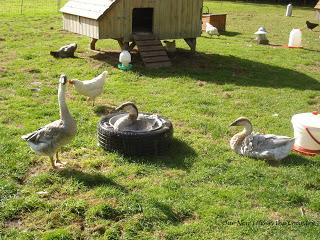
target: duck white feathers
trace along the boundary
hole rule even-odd
[[[210,35],[212,37],[214,35],[220,36],[218,29],[209,23],[206,23],[206,33]]]
[[[97,97],[103,93],[103,92],[105,81],[108,75],[108,73],[109,72],[105,71],[103,73],[96,77],[91,80],[80,81],[78,80],[70,80],[69,83],[73,85],[74,85],[76,91],[80,94],[88,97],[88,100],[92,100],[94,106],[95,98]]]
[[[22,136],[22,139],[26,140],[29,144],[31,148],[35,152],[40,155],[45,155],[49,157],[53,168],[63,168],[63,163],[59,161],[58,156],[58,152],[61,147],[69,143],[74,137],[76,135],[77,129],[76,123],[69,111],[66,103],[65,96],[67,81],[66,75],[61,75],[59,82],[58,97],[60,112],[60,119],[46,125],[31,133]],[[54,155],[56,155],[56,160],[54,160]]]
[[[249,119],[244,117],[240,117],[229,126],[243,126],[245,130],[233,136],[230,141],[230,146],[232,150],[241,155],[259,159],[270,160],[279,160],[283,159],[288,156],[293,146],[294,142],[294,138],[283,136],[279,136],[270,134],[264,135],[252,132],[252,125]]]
[[[117,131],[119,131],[120,128],[123,131],[125,131],[129,129],[136,123],[138,116],[138,110],[134,103],[130,102],[127,102],[123,104],[115,109],[116,112],[122,110],[128,112],[128,115],[124,116],[120,118],[115,122],[113,127]]]

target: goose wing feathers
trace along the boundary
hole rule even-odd
[[[22,136],[23,139],[27,141],[36,145],[39,144],[44,143],[50,145],[55,145],[59,140],[62,136],[64,131],[64,125],[62,120],[57,120],[40,128],[37,130],[29,134]]]
[[[269,134],[265,135],[259,134],[251,134],[245,139],[246,143],[246,145],[250,145],[252,148],[253,149],[257,151],[262,151],[266,149],[271,149],[280,147],[287,144],[293,139],[285,136],[280,136]]]
[[[294,142],[294,138],[290,138],[285,136],[280,136],[269,134],[265,135],[252,133],[251,135],[247,136],[244,140],[242,147],[242,154],[258,158],[270,159],[271,160],[276,159],[274,160],[279,160],[283,158],[288,155],[288,154],[291,149]]]

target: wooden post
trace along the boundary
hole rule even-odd
[[[129,46],[128,52],[129,50],[129,52],[133,50],[133,49],[136,45],[135,41],[134,43],[133,41]]]
[[[20,10],[20,14],[22,14],[23,10],[23,0],[21,0]]]
[[[130,51],[132,50],[134,46],[133,47],[133,42],[130,46],[129,43],[130,42],[126,42],[122,40],[124,39],[115,39],[117,40],[119,45],[121,49],[121,50],[125,50]]]
[[[123,49],[121,50],[127,50],[128,52],[129,48],[129,42],[124,42],[123,45]]]
[[[99,39],[92,38],[90,44],[90,49],[92,50],[96,50],[96,49],[95,45],[98,40]]]
[[[196,38],[187,38],[183,40],[185,40],[185,41],[188,45],[193,53],[196,51]]]
[[[57,11],[58,13],[61,5],[61,0],[57,0]]]

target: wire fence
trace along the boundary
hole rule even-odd
[[[67,0],[0,0],[0,15],[15,15],[32,14],[51,13],[58,12],[61,7],[65,4]]]

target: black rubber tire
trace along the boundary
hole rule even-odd
[[[168,120],[159,116],[160,118],[164,120],[163,126],[159,129],[153,131],[142,133],[127,132],[123,132],[115,131],[113,127],[109,125],[109,120],[114,116],[118,115],[120,113],[113,113],[115,114],[110,114],[102,118],[98,124],[97,128],[98,134],[98,140],[99,144],[104,150],[109,151],[115,151],[125,155],[131,156],[154,155],[162,155],[167,152],[172,142],[173,134],[173,128],[172,123]]]

